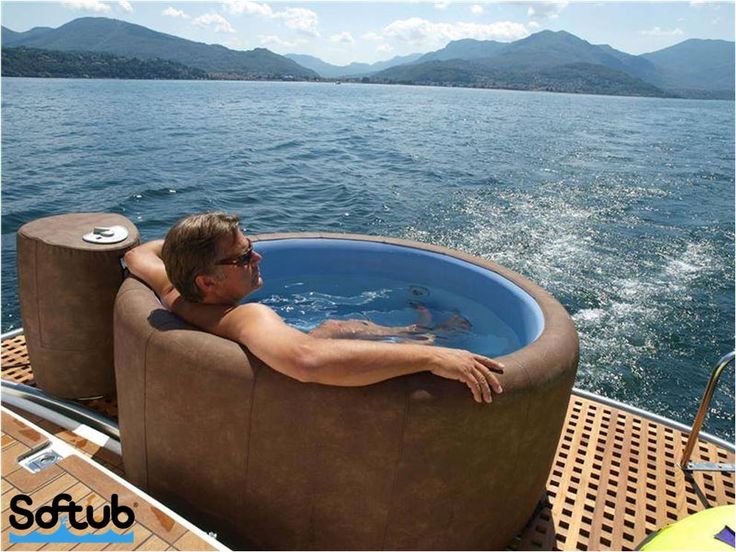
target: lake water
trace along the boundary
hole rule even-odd
[[[581,337],[581,359],[576,385],[691,424],[713,363],[734,346],[734,106],[732,102],[610,97],[464,89],[313,83],[217,82],[7,79],[2,79],[2,331],[19,326],[14,233],[23,223],[43,216],[74,211],[110,211],[124,214],[137,224],[145,240],[163,237],[168,227],[186,213],[215,209],[240,213],[249,231],[332,231],[388,235],[445,245],[506,265],[547,288],[572,313]],[[734,381],[732,367],[724,376],[705,429],[730,439],[734,434]]]

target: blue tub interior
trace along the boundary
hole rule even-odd
[[[411,247],[354,240],[332,239],[292,238],[256,242],[255,249],[264,256],[260,264],[265,286],[249,297],[247,301],[261,301],[274,307],[289,323],[306,330],[303,305],[312,309],[327,304],[324,315],[311,313],[314,325],[326,318],[350,318],[348,306],[378,324],[399,325],[411,323],[409,303],[427,303],[439,316],[456,311],[473,322],[477,335],[460,336],[459,342],[446,344],[490,355],[507,354],[532,342],[541,334],[544,324],[542,312],[535,300],[521,288],[495,272],[450,256]],[[347,305],[334,305],[341,301]]]

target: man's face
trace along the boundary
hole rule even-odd
[[[221,240],[218,248],[219,252],[219,260],[216,268],[215,283],[212,290],[212,294],[217,302],[229,304],[239,303],[245,296],[261,287],[263,283],[260,276],[259,265],[262,256],[253,250],[248,263],[242,264],[242,256],[252,249],[252,243],[239,230],[235,235],[226,237]]]

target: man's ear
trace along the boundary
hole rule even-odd
[[[207,295],[212,290],[216,283],[216,279],[211,275],[201,274],[195,277],[195,283],[202,293],[203,295]]]

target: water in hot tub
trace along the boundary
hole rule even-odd
[[[382,334],[377,340],[392,342],[425,343],[429,340],[436,345],[465,349],[489,356],[497,356],[513,352],[521,347],[520,338],[513,329],[488,307],[475,300],[447,290],[379,277],[349,279],[321,276],[311,278],[267,279],[263,288],[247,298],[247,302],[257,301],[274,309],[288,324],[305,332],[311,331],[327,320],[357,320],[392,328],[420,325],[415,332],[377,330]],[[353,324],[357,327],[373,327],[369,325]]]

